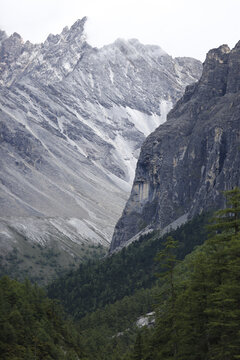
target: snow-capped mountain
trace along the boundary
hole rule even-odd
[[[57,238],[62,247],[73,251],[69,244],[90,241],[107,246],[110,242],[114,226],[122,211],[131,188],[140,147],[145,137],[161,123],[165,121],[167,112],[183,93],[186,86],[199,78],[201,73],[201,62],[190,58],[173,58],[167,54],[158,46],[142,45],[135,39],[127,41],[119,39],[112,44],[99,49],[93,48],[87,43],[84,31],[85,17],[75,23],[70,29],[64,28],[60,35],[49,35],[44,43],[35,45],[28,41],[24,43],[20,36],[15,33],[9,37],[1,30],[0,35],[0,187],[1,215],[0,234],[1,248],[9,250],[16,246],[16,235],[44,244],[52,239]]]

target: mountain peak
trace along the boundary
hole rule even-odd
[[[83,31],[84,29],[85,24],[87,20],[87,17],[86,16],[81,19],[79,19],[71,26],[70,31],[80,30]]]
[[[219,47],[211,50],[207,53],[205,62],[203,64],[203,71],[202,76],[197,87],[197,92],[206,98],[209,98],[217,96],[223,96],[226,92],[226,88],[228,73],[228,64],[230,49],[227,45],[222,45]]]
[[[70,27],[66,26],[65,26],[60,34],[52,35],[54,34],[49,34],[44,44],[46,44],[51,43],[56,44],[60,41],[68,42],[68,43],[73,41],[76,39],[84,39],[85,41],[84,31],[84,27],[87,20],[87,17],[83,17],[85,18],[79,19]]]
[[[226,58],[226,54],[229,54],[231,50],[230,49],[228,45],[224,44],[225,45],[222,45],[217,48],[212,49],[207,53],[205,62],[204,63],[205,65],[213,61],[216,62],[222,63],[225,59]]]
[[[134,38],[127,40],[120,38],[118,38],[114,43],[115,46],[119,48],[121,52],[127,55],[128,54],[133,54],[137,52],[141,53],[142,54],[147,54],[151,56],[156,57],[167,55],[168,55],[160,46],[156,45],[146,45],[142,44],[139,40]]]
[[[209,98],[217,96],[223,96],[227,93],[237,93],[240,89],[240,40],[231,51],[227,44],[225,44],[215,49],[210,50],[207,54],[205,62],[203,64],[203,71],[202,76],[197,86],[197,92],[202,94],[205,98]]]
[[[7,35],[5,31],[0,30],[0,45],[7,37]]]
[[[236,44],[234,48],[233,47],[233,51],[239,49],[240,47],[240,39]]]

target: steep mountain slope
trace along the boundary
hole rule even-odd
[[[183,92],[186,85],[196,80],[201,74],[201,63],[197,60],[186,58],[173,59],[157,46],[144,46],[136,40],[118,40],[114,43],[100,49],[92,48],[86,41],[84,31],[85,17],[75,23],[70,29],[64,28],[60,35],[50,35],[43,44],[34,45],[29,42],[24,43],[20,36],[15,33],[8,38],[4,32],[0,32],[0,66],[1,72],[0,105],[0,196],[1,202],[0,245],[3,253],[16,246],[16,237],[34,241],[43,245],[57,239],[60,249],[64,248],[70,254],[76,254],[75,245],[84,242],[100,243],[105,246],[109,244],[115,224],[122,210],[131,187],[140,146],[147,135],[166,119],[166,114]]]
[[[187,87],[185,94],[168,115],[168,120],[147,138],[142,148],[137,166],[135,178],[131,194],[123,213],[116,226],[111,245],[111,251],[124,245],[140,232],[149,230],[154,228],[163,229],[167,226],[182,222],[205,210],[222,207],[224,203],[222,192],[240,184],[240,79],[240,41],[231,52],[226,44],[210,51],[204,64],[202,78],[195,84]]]

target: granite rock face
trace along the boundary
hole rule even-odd
[[[222,191],[227,190],[240,185],[240,41],[231,52],[227,45],[209,51],[204,64],[202,76],[198,82],[187,87],[184,95],[170,112],[166,122],[158,127],[146,140],[143,144],[137,166],[136,173],[130,197],[121,217],[116,226],[111,245],[111,252],[132,240],[139,232],[157,228],[162,229],[174,222],[176,224],[191,218],[205,210],[216,209],[224,206]]]
[[[60,242],[63,234],[63,248],[67,242],[91,242],[109,245],[115,224],[120,215],[131,189],[137,159],[141,145],[147,135],[166,119],[166,113],[183,93],[185,86],[195,81],[201,74],[202,66],[199,61],[187,58],[174,59],[157,46],[144,46],[136,40],[118,40],[112,44],[99,49],[93,48],[87,43],[84,31],[85,17],[75,23],[70,29],[65,27],[60,35],[49,35],[44,43],[35,45],[24,41],[15,33],[9,37],[1,30],[0,35],[0,183],[1,219],[0,234],[1,246],[5,246],[7,237],[15,247],[11,227],[19,235],[34,241],[48,242],[49,234],[57,234]]]

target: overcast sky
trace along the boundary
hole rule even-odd
[[[192,56],[203,61],[208,50],[226,43],[232,48],[240,38],[240,0],[106,0],[0,0],[0,29],[5,30],[9,35],[17,31],[25,40],[29,40],[34,43],[43,42],[50,33],[60,33],[63,27],[70,26],[78,19],[87,16],[86,32],[89,44],[99,47],[112,42],[118,38],[136,38],[144,44],[157,44],[172,56]]]

